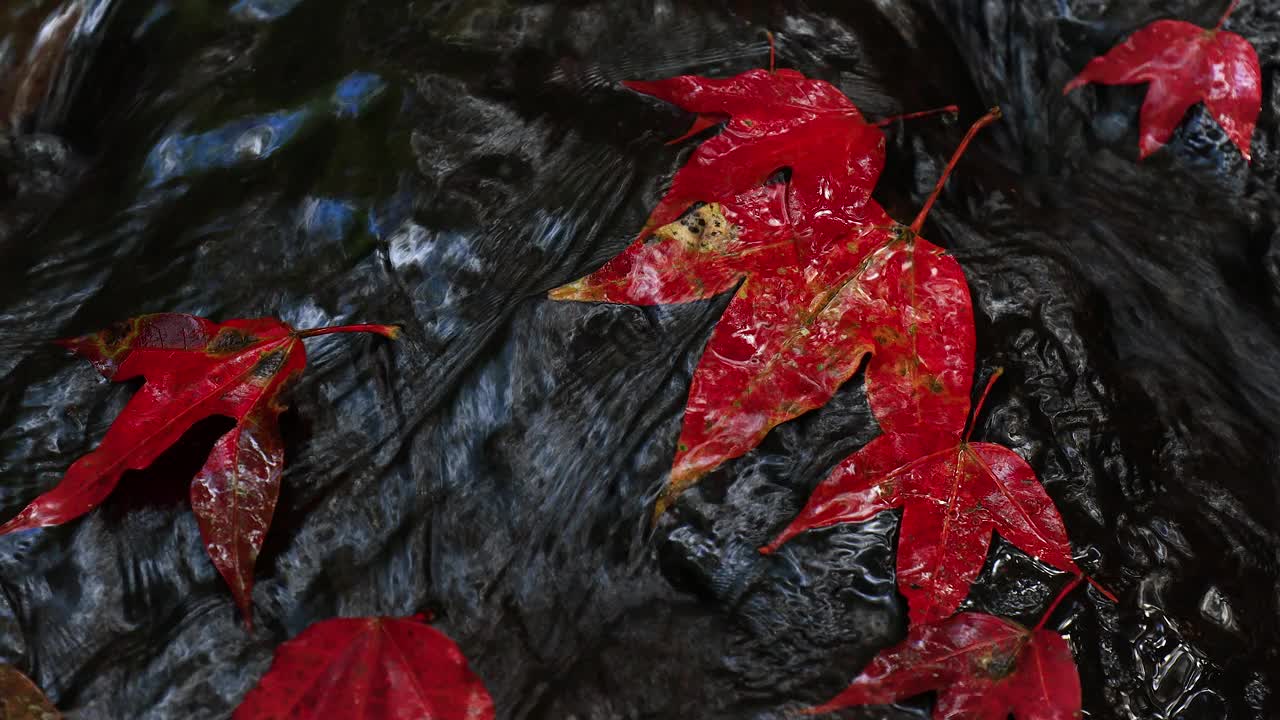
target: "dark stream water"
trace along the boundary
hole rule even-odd
[[[98,441],[133,389],[108,384],[44,340],[87,332],[139,313],[172,310],[219,318],[274,315],[301,328],[339,322],[404,322],[408,338],[397,344],[352,335],[318,339],[283,425],[290,462],[254,590],[256,632],[247,633],[205,551],[184,495],[217,428],[192,434],[189,451],[129,477],[104,507],[69,525],[0,538],[0,660],[20,665],[74,718],[224,718],[269,665],[274,647],[324,617],[435,611],[489,686],[502,718],[773,718],[831,696],[906,628],[892,573],[897,514],[805,535],[771,558],[754,550],[786,524],[830,467],[876,434],[858,376],[826,407],[776,429],[759,449],[715,472],[649,534],[648,508],[670,465],[692,369],[726,300],[653,308],[549,302],[544,291],[592,270],[628,243],[693,145],[664,146],[688,124],[682,112],[622,89],[618,81],[691,72],[720,76],[767,64],[764,30],[776,32],[780,64],[836,83],[872,118],[958,102],[963,124],[924,120],[894,127],[877,198],[900,220],[913,216],[968,121],[998,103],[1006,118],[979,137],[932,215],[924,235],[955,252],[974,291],[980,375],[1005,367],[975,437],[1008,444],[1032,463],[1062,511],[1081,565],[1121,596],[1118,606],[1079,590],[1056,616],[1079,660],[1088,718],[1267,720],[1280,717],[1280,129],[1280,0],[1244,0],[1228,27],[1255,43],[1264,68],[1264,106],[1249,167],[1200,105],[1164,151],[1136,164],[1139,86],[1059,92],[1084,62],[1158,16],[1214,24],[1223,0],[678,1],[3,0],[0,13],[0,516],[7,520]],[[1013,549],[997,546],[968,605],[1033,622],[1062,581]],[[927,718],[928,698],[843,718]]]

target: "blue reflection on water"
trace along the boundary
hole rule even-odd
[[[340,118],[347,117],[357,117],[367,109],[386,87],[386,83],[378,75],[371,73],[357,72],[351,74],[340,80],[331,97],[331,101],[335,109],[336,116]]]
[[[170,135],[161,139],[147,156],[145,168],[151,186],[159,185],[175,178],[197,174],[214,169],[234,167],[268,158],[296,137],[308,122],[320,115],[326,106],[313,102],[297,110],[281,111],[240,119],[206,132],[183,135]],[[354,72],[338,81],[329,98],[329,108],[336,118],[358,117],[379,97],[386,87],[385,81],[374,73]]]
[[[296,136],[305,122],[313,113],[306,109],[297,111],[279,112],[238,120],[208,132],[190,135],[173,135],[163,138],[149,153],[145,165],[152,186],[159,185],[173,178],[208,171],[212,169],[227,168],[268,158]]]
[[[384,240],[393,232],[411,215],[412,205],[412,195],[404,190],[398,192],[379,206],[370,207],[367,219],[367,228],[370,235],[379,240]]]
[[[287,14],[300,4],[301,0],[239,0],[230,8],[231,15],[245,20],[262,22],[275,20]]]
[[[349,201],[337,198],[315,197],[308,197],[302,203],[299,220],[302,231],[309,236],[329,241],[337,242],[346,238],[355,226],[359,210],[356,205]]]

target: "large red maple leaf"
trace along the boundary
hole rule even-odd
[[[1140,114],[1140,158],[1145,158],[1168,142],[1178,124],[1191,106],[1201,101],[1248,161],[1251,139],[1261,107],[1262,80],[1258,58],[1252,45],[1241,36],[1220,30],[1236,3],[1232,2],[1215,28],[1208,30],[1184,21],[1160,20],[1145,26],[1104,55],[1093,59],[1064,89],[1064,94],[1086,83],[1119,84],[1150,83]]]
[[[1032,555],[1056,567],[1080,574],[1071,558],[1069,541],[1059,513],[1025,461],[1007,448],[988,443],[970,443],[965,427],[974,350],[971,301],[963,274],[954,260],[917,235],[933,202],[959,158],[978,130],[999,116],[996,110],[970,128],[920,214],[910,228],[868,228],[864,234],[886,236],[890,239],[869,256],[867,265],[877,267],[866,289],[865,313],[876,320],[875,355],[867,370],[867,393],[883,434],[841,463],[814,491],[804,509],[776,539],[761,550],[768,554],[803,531],[837,524],[864,521],[886,509],[904,507],[897,561],[897,583],[908,601],[912,623],[935,622],[956,610],[985,562],[993,529]]]
[[[298,331],[275,319],[229,320],[221,324],[186,314],[164,313],[135,317],[101,332],[59,342],[92,362],[106,379],[119,382],[143,375],[146,381],[109,428],[99,447],[72,464],[59,484],[33,501],[17,516],[0,527],[0,534],[65,523],[90,511],[108,497],[125,471],[146,468],[199,420],[218,415],[235,419],[237,424],[217,441],[191,486],[191,503],[210,557],[228,584],[248,623],[253,570],[277,500],[285,454],[276,422],[285,405],[280,392],[307,364],[302,338],[337,332],[373,332],[395,339],[399,329],[383,325],[358,325]]]
[[[615,302],[645,305],[689,302],[722,293],[746,278],[719,321],[695,371],[669,483],[654,512],[659,515],[680,492],[726,460],[741,455],[759,443],[771,428],[825,403],[855,371],[871,344],[860,325],[855,288],[849,282],[869,248],[857,246],[855,229],[870,224],[889,226],[889,219],[869,195],[884,161],[884,136],[878,128],[865,122],[848,98],[831,85],[788,70],[756,71],[723,80],[687,76],[630,86],[699,113],[699,128],[714,119],[728,119],[720,134],[704,142],[680,170],[637,241],[595,273],[550,292],[552,299]],[[787,185],[765,183],[780,168],[791,168]]]
[[[491,720],[495,717],[494,704],[482,681],[468,666],[465,656],[452,640],[417,617],[407,618],[340,618],[318,622],[278,648],[271,668],[235,711],[233,720],[335,720],[343,718],[364,718],[380,720]]]
[[[934,690],[939,691],[933,714],[934,720],[1008,720],[1011,714],[1017,720],[1077,720],[1081,712],[1081,685],[1069,645],[1059,634],[1042,628],[1031,630],[993,615],[963,612],[938,624],[912,625],[905,641],[878,654],[848,688],[825,704],[805,712],[816,715],[852,706],[886,704]]]

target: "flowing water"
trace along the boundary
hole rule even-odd
[[[858,376],[826,407],[776,429],[761,447],[707,477],[650,533],[647,512],[670,464],[693,367],[726,299],[657,308],[549,302],[544,292],[595,268],[630,242],[692,145],[665,146],[689,118],[619,84],[689,72],[720,77],[767,64],[766,29],[776,34],[780,64],[836,83],[872,118],[957,102],[962,123],[923,120],[889,127],[889,162],[875,196],[900,220],[914,216],[967,122],[997,103],[1005,113],[964,158],[923,233],[958,256],[975,295],[979,375],[1005,367],[974,437],[1006,444],[1030,460],[1062,511],[1081,565],[1121,596],[1118,606],[1081,589],[1056,616],[1079,661],[1088,718],[1271,720],[1280,709],[1280,154],[1280,1],[1245,0],[1227,25],[1257,45],[1266,85],[1251,167],[1198,105],[1164,151],[1136,164],[1139,86],[1060,92],[1083,64],[1153,18],[1174,16],[1212,27],[1226,3],[1216,0],[867,0],[754,1],[4,0],[0,28],[0,518],[8,519],[100,439],[133,388],[108,384],[45,340],[87,332],[140,312],[181,311],[217,318],[275,315],[301,328],[339,322],[404,322],[407,338],[396,344],[356,335],[319,338],[282,424],[289,458],[277,515],[258,566],[254,632],[242,628],[226,587],[208,560],[184,493],[218,427],[199,429],[158,468],[130,475],[106,505],[69,525],[0,538],[0,660],[20,665],[74,718],[224,718],[269,665],[274,646],[324,617],[434,611],[489,686],[502,718],[774,718],[831,696],[906,628],[892,573],[898,514],[800,536],[771,558],[755,551],[786,524],[832,465],[877,434]],[[1033,622],[1062,580],[999,542],[967,606]],[[844,714],[847,718],[926,718],[929,698]]]

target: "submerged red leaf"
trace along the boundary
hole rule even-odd
[[[12,665],[0,663],[0,720],[59,720],[62,716],[39,688],[25,675]]]
[[[216,415],[236,419],[236,426],[217,441],[203,467],[191,483],[191,503],[210,557],[228,584],[248,623],[254,563],[265,536],[277,498],[284,454],[276,420],[285,408],[280,390],[306,367],[303,337],[333,332],[365,331],[396,337],[396,327],[365,325],[298,331],[275,319],[230,320],[221,324],[190,315],[169,313],[139,316],[97,333],[59,342],[90,361],[108,380],[121,381],[141,376],[147,380],[116,419],[97,448],[71,465],[59,485],[35,499],[17,516],[0,527],[0,534],[65,523],[88,512],[107,499],[125,471],[146,468],[198,421]]]
[[[471,671],[459,647],[444,634],[415,618],[342,618],[318,622],[278,648],[271,668],[233,714],[235,720],[367,718],[381,720],[492,720],[495,715],[493,703],[480,678]]]
[[[933,714],[934,720],[1007,720],[1011,715],[1017,720],[1075,720],[1081,716],[1081,686],[1070,648],[1062,636],[1044,629],[1031,630],[995,616],[964,612],[938,624],[912,625],[905,641],[878,654],[849,687],[827,703],[806,712],[820,714],[851,706],[886,704],[934,690],[939,691]]]
[[[1140,116],[1140,157],[1144,158],[1167,143],[1188,109],[1201,101],[1246,159],[1250,159],[1251,138],[1261,107],[1262,81],[1258,58],[1253,46],[1241,36],[1220,30],[1226,14],[1216,27],[1208,30],[1184,21],[1162,20],[1151,23],[1102,56],[1095,58],[1064,88],[1064,94],[1086,83],[1119,84],[1150,83]]]

